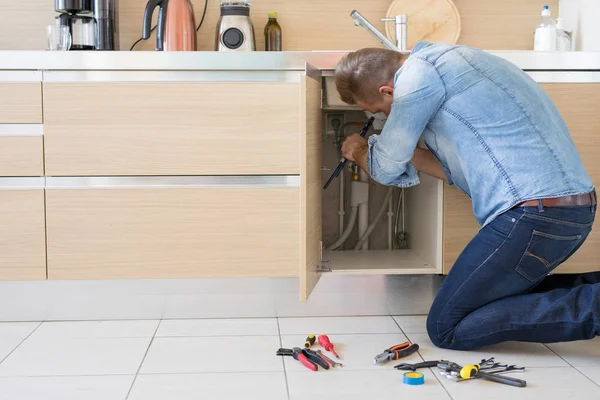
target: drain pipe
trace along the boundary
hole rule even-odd
[[[343,168],[338,178],[339,180],[339,193],[340,191],[339,200],[339,208],[338,212],[339,218],[339,232],[340,238],[344,234],[345,212],[345,193],[344,195],[345,187],[345,171]]]
[[[358,227],[358,237],[361,239],[366,232],[369,226],[369,196],[368,183],[369,179],[368,174],[361,169],[360,172],[360,178],[361,188],[364,193],[363,194],[365,200],[359,204]],[[369,243],[368,239],[366,239],[359,250],[369,250]]]

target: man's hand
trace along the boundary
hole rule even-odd
[[[368,144],[366,140],[358,134],[354,134],[346,139],[343,144],[341,149],[343,157],[351,161],[356,162],[359,167],[368,174],[366,163],[366,158],[368,150]]]
[[[351,161],[357,161],[357,157],[358,159],[362,153],[366,154],[368,147],[367,141],[362,137],[358,134],[354,134],[345,140],[342,146],[342,156]]]

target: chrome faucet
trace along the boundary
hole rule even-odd
[[[406,31],[407,18],[406,14],[396,16],[395,18],[383,18],[382,22],[394,22],[396,26],[396,37],[397,45],[395,45],[380,32],[363,16],[356,10],[353,10],[350,15],[354,20],[354,24],[357,26],[361,26],[367,30],[372,34],[386,47],[394,51],[407,52],[407,29]]]
[[[399,51],[399,48],[390,41],[380,32],[364,17],[356,10],[353,10],[350,15],[354,20],[355,26],[361,26],[366,29],[372,34],[387,48],[392,50]]]
[[[401,15],[397,15],[393,18],[384,18],[380,20],[383,22],[391,22],[395,23],[395,27],[397,46],[401,51],[407,51],[407,17],[406,13]]]

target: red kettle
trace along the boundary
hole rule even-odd
[[[163,51],[197,51],[197,42],[195,16],[192,4],[190,0],[150,0],[146,6],[144,14],[143,31],[142,38],[145,40],[149,39],[152,31],[152,19],[155,9],[159,6],[157,25],[157,41],[156,50]]]

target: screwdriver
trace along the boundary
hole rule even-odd
[[[305,344],[304,343],[305,348],[309,348],[314,344],[316,340],[316,336],[314,334],[310,334],[306,339]]]
[[[340,359],[339,355],[335,352],[334,347],[334,346],[330,341],[328,337],[328,336],[322,334],[318,336],[318,340],[319,344],[327,351],[329,351],[334,354],[336,358]]]
[[[324,186],[323,189],[327,189],[331,183],[340,173],[344,168],[348,162],[347,158],[342,158],[336,169],[330,177]],[[360,133],[360,136],[364,138],[367,133],[373,124],[375,118],[371,117],[367,122],[362,129]]]

